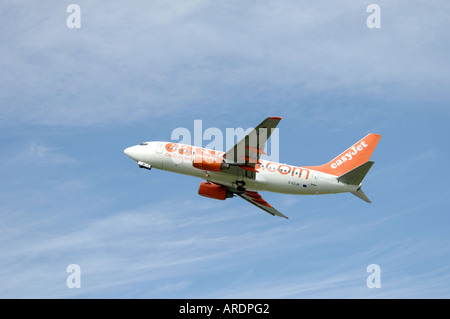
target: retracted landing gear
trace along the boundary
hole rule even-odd
[[[245,191],[245,188],[244,187],[246,183],[243,181],[236,181],[237,189],[237,190],[241,191]]]

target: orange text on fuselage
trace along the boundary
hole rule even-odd
[[[272,162],[264,162],[255,164],[255,169],[260,172],[266,170],[271,173],[278,173],[282,175],[299,176],[297,177],[301,178],[304,172],[304,178],[308,180],[310,172],[309,169]],[[214,155],[219,156],[223,156],[224,152],[197,147],[193,147],[189,145],[180,145],[176,143],[167,143],[165,147],[166,151],[172,153],[176,152],[181,155],[190,156],[194,154]]]
[[[260,170],[267,170],[267,171],[272,173],[277,172],[282,175],[298,176],[300,179],[302,176],[304,171],[305,175],[304,178],[308,180],[310,171],[307,169],[301,167],[291,166],[286,164],[282,164],[274,162],[267,162],[267,164],[257,164],[255,165],[255,169]]]

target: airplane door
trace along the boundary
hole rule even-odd
[[[164,148],[164,143],[158,143],[156,151],[156,153],[162,153]]]
[[[313,186],[317,186],[318,180],[318,172],[314,172],[312,173],[311,184]]]
[[[158,143],[155,145],[154,143],[151,151],[154,152],[152,156],[151,157],[151,164],[156,168],[160,169],[164,169],[164,164],[163,159],[164,161],[163,151],[165,143]]]

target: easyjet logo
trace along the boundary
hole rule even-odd
[[[354,157],[356,155],[360,152],[364,150],[368,145],[364,142],[366,141],[362,141],[357,145],[355,145],[350,148],[350,151],[346,153],[331,164],[331,169],[335,169],[347,161],[351,161]]]

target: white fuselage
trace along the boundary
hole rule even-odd
[[[225,172],[206,171],[193,167],[194,152],[200,152],[222,156],[223,152],[170,142],[147,142],[140,145],[133,146],[126,149],[125,153],[137,162],[142,162],[150,165],[154,168],[163,170],[198,177],[219,184],[232,187],[236,187],[236,181],[244,181],[246,190],[259,191],[267,191],[288,194],[327,194],[349,192],[353,192],[358,189],[358,185],[349,185],[338,181],[337,176],[314,170],[310,168],[260,160],[256,168],[258,172],[255,179],[252,179]]]

